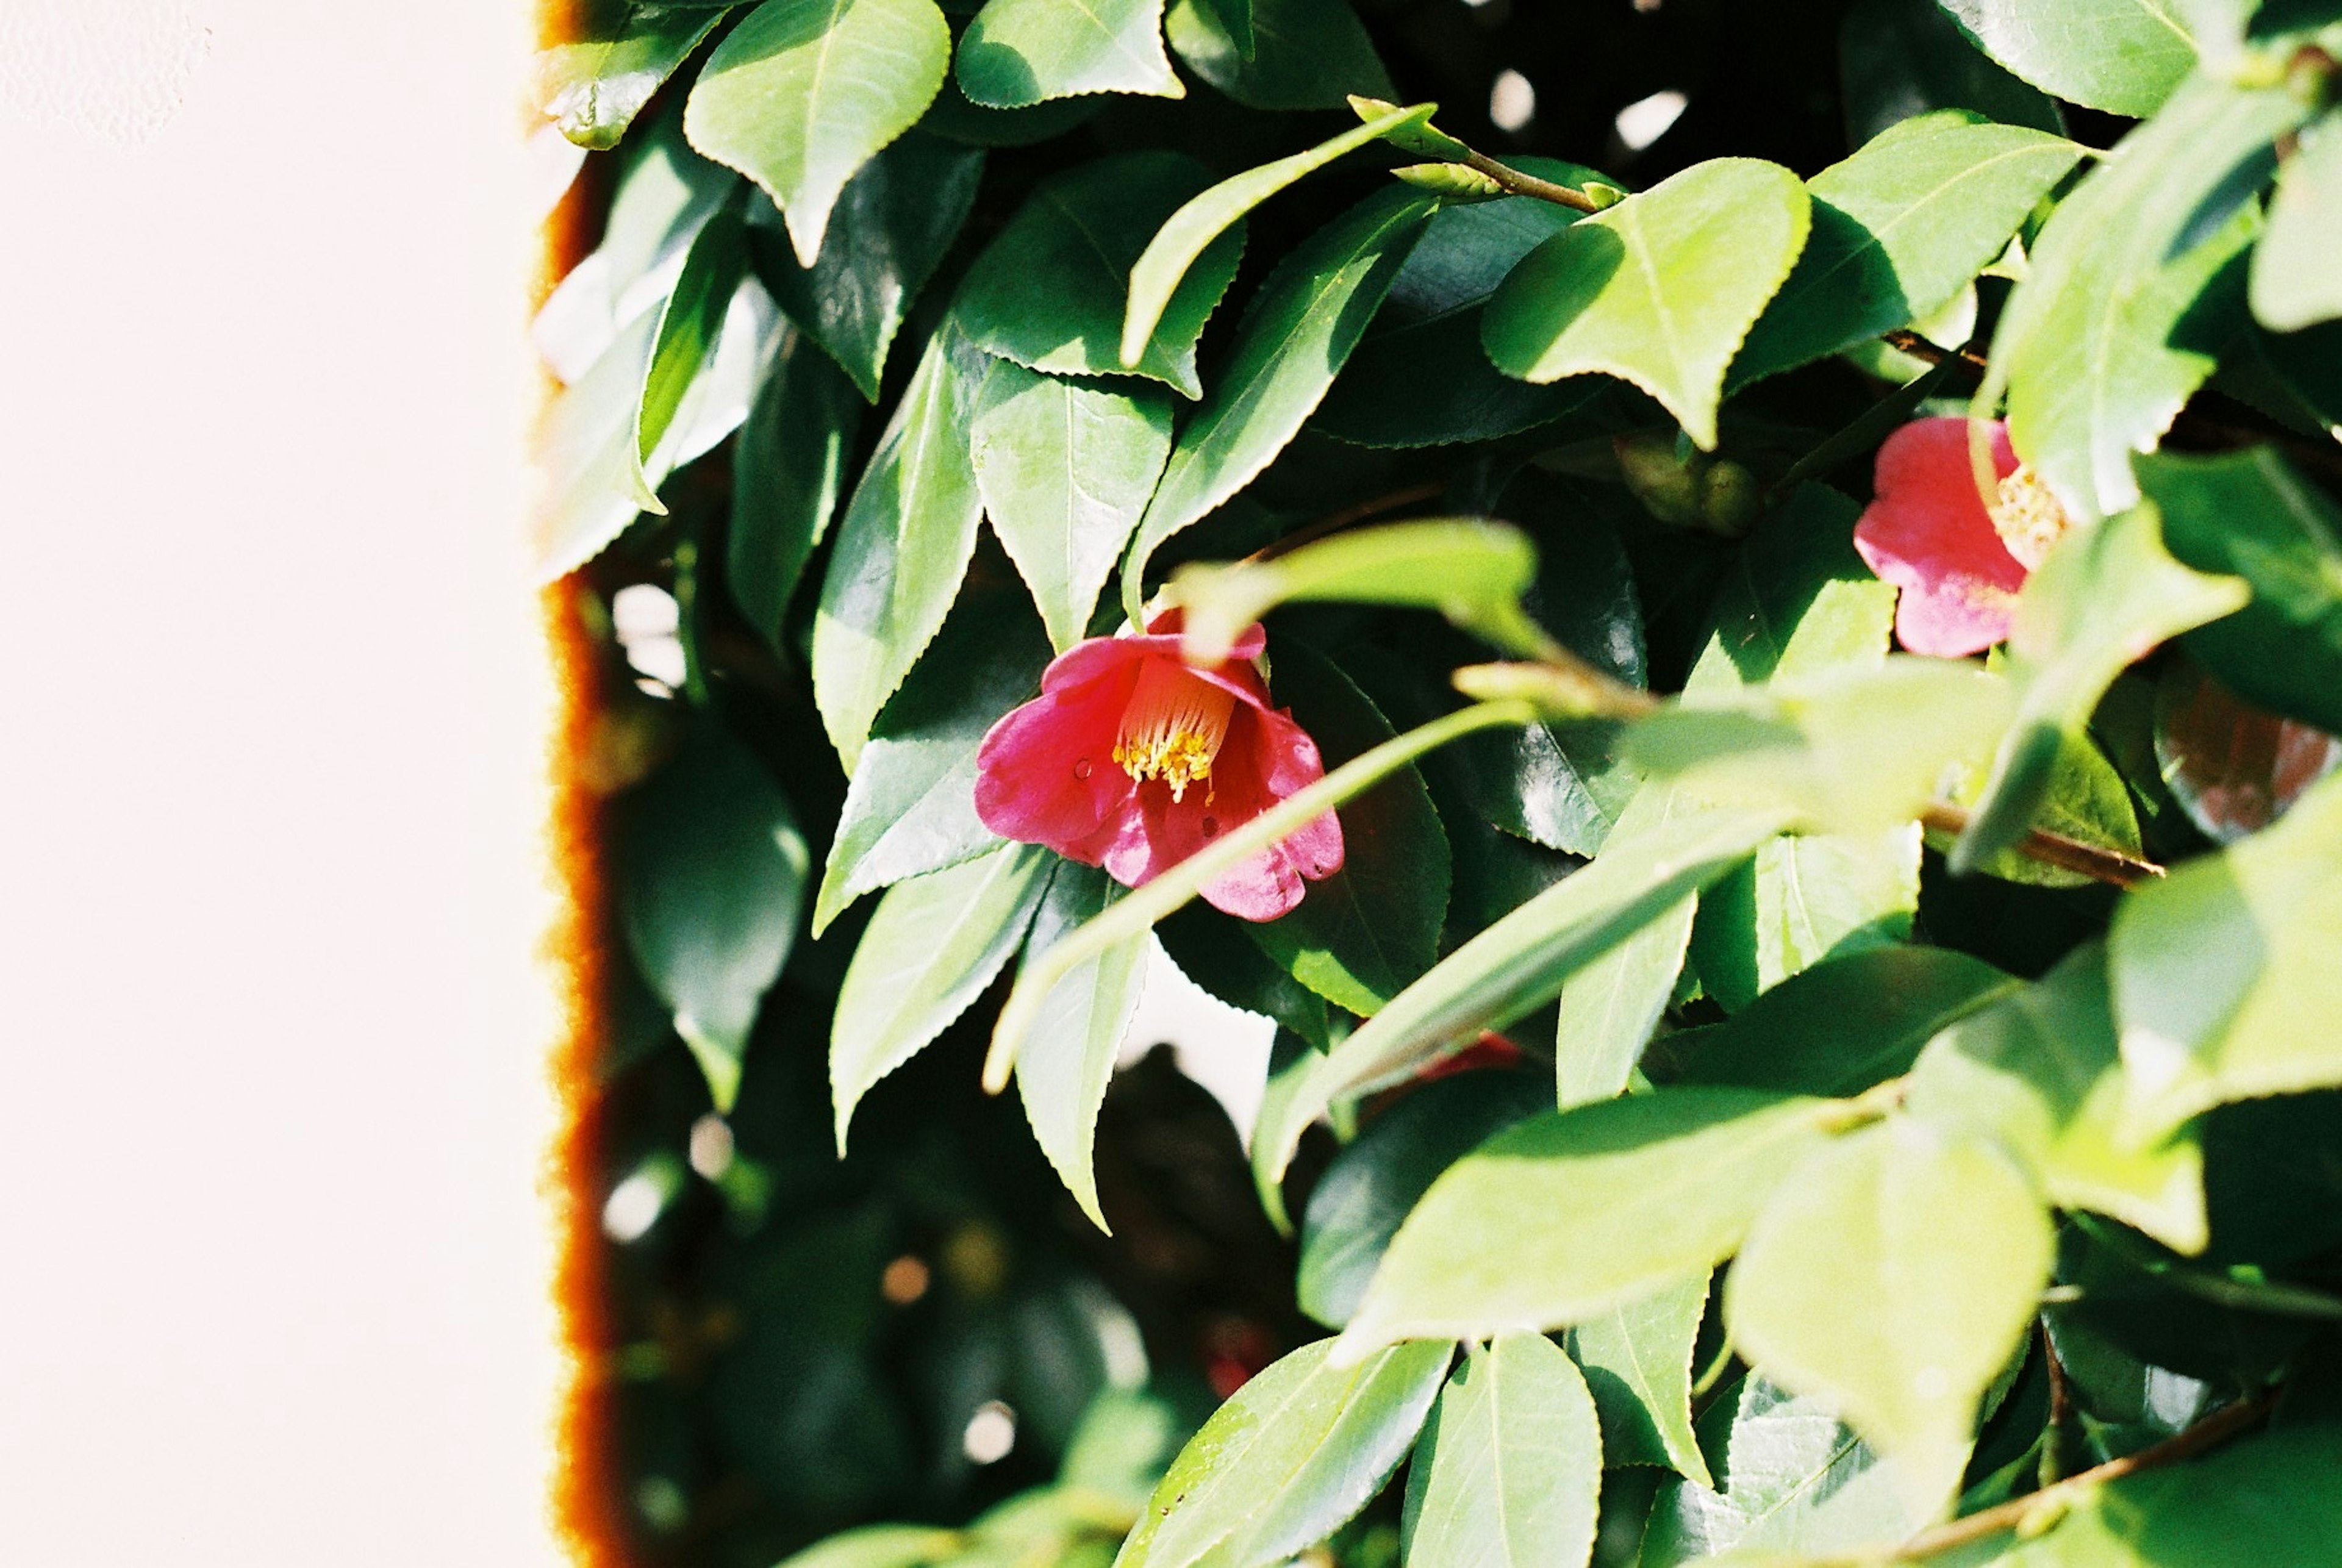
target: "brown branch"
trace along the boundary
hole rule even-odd
[[[2147,1449],[2107,1462],[2029,1494],[1925,1531],[1903,1543],[1886,1560],[1898,1562],[1919,1560],[2002,1531],[2017,1529],[2043,1509],[2057,1507],[2085,1490],[2143,1471],[2187,1458],[2227,1440],[2257,1422],[2267,1413],[2270,1403],[2267,1396],[2257,1396],[2224,1408],[2202,1422]]]
[[[1968,347],[1947,350],[1909,329],[1897,329],[1881,335],[1881,340],[1897,350],[1935,366],[1955,359],[1980,373],[1987,368],[1988,362],[1984,355]]]
[[[1512,167],[1474,150],[1458,161],[1494,180],[1510,194],[1534,198],[1589,214],[1603,210],[1603,204],[1581,191],[1543,179]]]
[[[2031,829],[2015,847],[2028,858],[2125,889],[2166,874],[2163,866],[2104,846],[2092,844],[2039,829]],[[1957,835],[1966,831],[1972,817],[1968,809],[1939,801],[1929,805],[1920,816],[1925,827]]]

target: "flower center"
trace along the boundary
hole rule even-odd
[[[1112,757],[1137,783],[1161,777],[1169,786],[1175,802],[1181,799],[1188,784],[1209,777],[1213,763],[1226,737],[1235,701],[1234,694],[1168,660],[1150,659],[1145,664],[1121,717]]]
[[[1997,484],[1997,500],[1987,510],[2006,549],[2029,573],[2038,567],[2051,547],[2068,527],[2071,520],[2055,496],[2027,464],[2021,464]]]

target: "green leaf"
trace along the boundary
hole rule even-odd
[[[997,847],[1001,841],[976,815],[974,794],[978,747],[991,724],[1036,694],[1051,650],[1028,611],[1011,598],[1014,590],[972,590],[963,596],[935,643],[878,717],[849,784],[814,908],[811,927],[816,936],[865,893],[954,865]]]
[[[2283,164],[2270,205],[2267,227],[2250,263],[2249,298],[2254,315],[2274,332],[2292,332],[2342,315],[2342,271],[2333,264],[2342,250],[2342,116],[2330,113],[2305,135]]]
[[[1172,445],[1172,411],[1168,396],[1159,393],[1135,395],[1038,374],[1011,361],[995,359],[976,396],[971,454],[986,514],[1032,594],[1056,647],[1062,652],[1082,638],[1106,579],[1143,513]]]
[[[826,532],[842,490],[846,455],[859,424],[862,408],[850,382],[808,337],[795,330],[784,334],[734,451],[732,508],[726,539],[726,578],[735,603],[747,621],[776,648],[782,648],[786,611],[813,550]]]
[[[1567,1355],[1541,1335],[1501,1336],[1484,1350],[1476,1346],[1443,1390],[1410,1469],[1402,1524],[1403,1560],[1414,1568],[1579,1568],[1587,1562],[1594,1542],[1605,1453],[1595,1407],[1585,1379]]]
[[[1342,533],[1268,560],[1185,567],[1176,575],[1173,594],[1186,611],[1186,650],[1198,662],[1222,658],[1246,628],[1280,604],[1298,602],[1349,602],[1430,608],[1512,650],[1534,655],[1540,646],[1540,635],[1526,619],[1519,600],[1536,574],[1536,550],[1517,529],[1476,519],[1430,519]]]
[[[708,157],[741,171],[763,187],[782,208],[799,264],[815,265],[834,205],[851,178],[871,157],[915,125],[942,84],[951,52],[950,28],[933,0],[766,0],[728,34],[705,65],[687,103],[685,125],[693,145]]]
[[[1921,835],[1916,823],[1864,834],[1826,834],[1779,837],[1760,847],[1752,863],[1712,888],[1700,901],[1698,929],[1693,938],[1694,963],[1707,994],[1730,1012],[1738,1012],[1779,983],[1822,962],[1907,941],[1918,903]],[[1882,736],[1873,745],[1891,749],[1895,740]]]
[[[1137,602],[1146,562],[1166,540],[1219,506],[1250,482],[1297,433],[1341,367],[1436,204],[1401,186],[1375,193],[1278,263],[1247,309],[1220,378],[1182,432],[1123,569],[1126,609]],[[1226,185],[1198,197],[1168,223],[1133,272],[1132,324],[1140,321],[1140,278],[1165,236]],[[1123,345],[1126,363],[1137,360],[1137,347],[1126,329]]]
[[[1333,1341],[1320,1341],[1297,1350],[1257,1374],[1219,1408],[1173,1463],[1116,1560],[1116,1568],[1266,1568],[1323,1539],[1370,1501],[1414,1441],[1445,1376],[1452,1348],[1444,1343],[1401,1345],[1353,1366],[1335,1367],[1327,1361]]]
[[[539,109],[571,143],[601,151],[616,146],[641,108],[723,17],[723,8],[681,9],[635,0],[597,0],[581,8],[575,37],[536,54],[533,88]]]
[[[1130,93],[1170,98],[1183,98],[1186,89],[1172,70],[1161,40],[1164,0],[987,0],[961,37],[955,71],[958,84],[974,104],[997,109],[1025,108],[1048,100],[1101,93]]]
[[[2162,544],[2156,508],[2144,505],[2062,539],[2021,589],[2010,624],[2008,670],[2019,691],[2017,710],[1971,822],[1948,857],[1955,873],[1969,870],[2020,840],[2048,793],[2068,736],[2078,734],[2104,694],[2126,667],[2173,636],[2233,612],[2246,602],[2248,590],[2238,579],[2199,574],[2171,557]]]
[[[2039,983],[2007,993],[1996,1003],[1957,1020],[1929,1044],[1912,1071],[1906,1105],[1913,1116],[1950,1132],[1995,1141],[2031,1173],[2051,1203],[2107,1213],[2184,1253],[2200,1253],[2207,1239],[2200,1148],[2192,1131],[2162,1142],[2129,1125],[2103,947],[2090,943],[2069,956]]]
[[[2253,600],[2240,611],[2187,634],[2187,648],[2224,683],[2247,699],[2332,733],[2342,733],[2342,510],[2298,476],[2273,450],[2265,447],[2207,457],[2154,455],[2139,463],[2139,479],[2161,513],[2164,542],[2179,562],[2201,572],[2233,574],[2249,584]]]
[[[1704,812],[1620,845],[1499,920],[1407,988],[1330,1053],[1287,1110],[1287,1121],[1256,1127],[1256,1143],[1276,1152],[1265,1164],[1281,1175],[1306,1126],[1336,1101],[1405,1077],[1486,1029],[1503,1027],[1558,994],[1568,978],[1743,860],[1780,826],[1777,815]]]
[[[2148,1568],[2152,1565],[2253,1563],[2267,1568],[2310,1568],[2342,1559],[2342,1513],[2319,1504],[2342,1459],[2342,1427],[2327,1424],[2294,1427],[2255,1437],[2184,1464],[2127,1475],[2084,1493],[2057,1528],[2023,1544],[2006,1560],[2009,1568]]]
[[[785,312],[846,371],[866,402],[876,402],[888,352],[910,306],[948,250],[971,210],[984,165],[984,154],[914,131],[866,162],[846,186],[829,217],[830,244],[808,269],[776,231],[777,213],[765,205],[749,228],[759,275]]]
[[[1060,861],[1035,845],[1006,845],[976,860],[897,884],[882,898],[846,973],[830,1030],[830,1070],[836,1143],[842,1156],[854,1110],[869,1089],[930,1044],[986,988],[1021,943]]]
[[[1942,1029],[2011,990],[2019,982],[1983,961],[1946,948],[1887,947],[1831,960],[1782,984],[1719,1027],[1691,1037],[1677,1055],[1675,1071],[1686,1082],[1836,1097],[1850,1096],[1908,1070],[1926,1042]]]
[[[1193,400],[1203,393],[1196,370],[1196,343],[1235,275],[1245,240],[1241,217],[1216,230],[1175,278],[1136,361],[1126,365],[1118,348],[1132,268],[1150,235],[1209,182],[1205,165],[1181,153],[1150,149],[1099,160],[1054,176],[1039,187],[972,265],[955,299],[955,310],[967,335],[986,352],[1043,372],[1066,375],[1136,375],[1161,381]]]
[[[950,1560],[964,1549],[967,1540],[962,1532],[918,1525],[876,1523],[842,1532],[784,1560],[778,1568],[923,1568]]]
[[[1935,0],[1858,0],[1847,15],[1840,35],[1841,83],[1849,145],[1861,145],[1900,121],[1932,110],[1956,108],[1977,112],[1991,120],[2057,134],[2064,129],[2057,105],[2047,95],[2007,74],[1981,53]]]
[[[2197,65],[2197,46],[2184,15],[2185,0],[1938,0],[1990,57],[2019,78],[2063,99],[2109,113],[2142,118],[2157,113]]]
[[[1129,271],[1127,306],[1119,340],[1119,355],[1124,367],[1137,367],[1186,276],[1224,234],[1265,200],[1349,152],[1368,145],[1391,132],[1427,121],[1436,105],[1426,104],[1392,110],[1305,151],[1241,173],[1207,188],[1181,205],[1158,229]]]
[[[1697,1443],[1691,1414],[1692,1363],[1709,1288],[1705,1275],[1690,1277],[1644,1298],[1588,1319],[1569,1331],[1566,1344],[1583,1371],[1601,1419],[1605,1463],[1613,1467],[1633,1464],[1666,1466],[1704,1486],[1714,1484],[1710,1471]]]
[[[655,775],[623,798],[618,809],[619,905],[626,937],[644,978],[674,1014],[675,1026],[699,1062],[718,1111],[729,1112],[737,1087],[741,1063],[761,998],[780,972],[796,939],[808,864],[808,852],[787,800],[760,763],[726,732],[703,724]]]
[[[2258,225],[2257,205],[2247,199],[2275,139],[2300,122],[2305,105],[2283,87],[2248,89],[2207,79],[2187,85],[2162,115],[2131,133],[2057,208],[2032,245],[2028,275],[2012,295],[1994,335],[1989,373],[1977,397],[1981,408],[2006,389],[2011,441],[2072,515],[2086,521],[2123,511],[2139,497],[2130,466],[2133,454],[2152,448],[2243,324],[2240,254]]]
[[[1612,1097],[1625,1088],[1673,994],[1687,952],[1699,897],[1687,895],[1618,945],[1568,978],[1560,993],[1555,1055],[1556,1100],[1561,1108]]]
[[[1698,656],[1685,686],[1687,693],[1723,692],[1773,680],[1792,682],[1853,669],[1876,669],[1886,657],[1896,591],[1873,574],[1852,547],[1852,533],[1858,510],[1847,497],[1825,486],[1809,483],[1798,485],[1784,506],[1760,523],[1743,544],[1716,597]]]
[[[1349,1320],[1392,1236],[1437,1175],[1486,1137],[1549,1106],[1549,1099],[1535,1074],[1482,1070],[1460,1074],[1417,1087],[1376,1117],[1336,1157],[1312,1189],[1302,1228],[1295,1300],[1312,1318],[1337,1329]]]
[[[1340,813],[1346,848],[1344,865],[1331,875],[1310,884],[1300,906],[1280,919],[1250,928],[1255,941],[1278,965],[1336,1005],[1361,1014],[1376,1011],[1426,971],[1435,961],[1451,881],[1449,845],[1417,770],[1406,766],[1352,800]],[[1317,743],[1326,767],[1336,767],[1392,737],[1394,731],[1379,711],[1337,667],[1303,644],[1281,643],[1276,661],[1274,695]]]
[[[1314,428],[1358,445],[1404,448],[1492,439],[1536,427],[1596,403],[1612,389],[1596,381],[1539,388],[1506,376],[1490,364],[1480,344],[1483,308],[1515,263],[1583,215],[1556,204],[1519,197],[1439,208],[1402,267],[1376,316],[1310,423]],[[1585,166],[1551,159],[1515,158],[1513,167],[1576,187],[1606,177]]]
[[[1044,1001],[1032,1042],[1016,1062],[1016,1084],[1026,1115],[1045,1154],[1088,1217],[1102,1230],[1109,1229],[1099,1205],[1092,1157],[1096,1121],[1122,1040],[1139,1001],[1151,940],[1143,934],[1086,962],[1058,982]],[[1066,934],[1103,910],[1120,891],[1103,871],[1069,863],[1058,867],[1034,923],[1028,954],[1043,953]]]
[[[2047,791],[2035,814],[2034,825],[2041,830],[2134,856],[2143,854],[2137,813],[2123,776],[2087,733],[2070,732],[2064,734],[2047,783]],[[2046,864],[2012,847],[1977,865],[1977,873],[2007,881],[2055,888],[2087,886],[2095,880],[2085,874]],[[1977,772],[1947,794],[1955,804],[1970,806],[1981,793],[1987,775]],[[1950,834],[1929,830],[1929,846],[1947,851],[1953,840]]]
[[[2277,824],[2223,851],[2179,866],[2163,883],[2135,892],[2117,908],[2107,948],[2116,1016],[2136,1119],[2152,1132],[2167,1131],[2203,1110],[2227,1101],[2342,1084],[2342,1041],[2329,1023],[2342,1013],[2342,969],[2332,962],[2342,938],[2342,775],[2335,775],[2306,793]]]
[[[1975,122],[1957,111],[1905,121],[1807,183],[1813,207],[1811,235],[1795,267],[1732,365],[1735,386],[1820,358],[1928,315],[1947,303],[2002,250],[2033,207],[2078,161],[2084,149],[2064,138],[2017,126]]]
[[[1176,0],[1165,23],[1171,45],[1199,76],[1236,102],[1262,110],[1341,108],[1352,93],[1386,99],[1395,91],[1366,33],[1346,0],[1249,0],[1249,37],[1229,26],[1221,10],[1222,0]]]
[[[1331,1039],[1326,1002],[1275,964],[1249,936],[1249,924],[1196,903],[1160,921],[1155,929],[1166,951],[1183,975],[1208,994],[1234,1007],[1274,1020],[1281,1029],[1322,1049]]]
[[[2049,1217],[2025,1176],[1989,1144],[1952,1138],[1913,1118],[1896,1116],[1812,1153],[1763,1209],[1726,1283],[1724,1304],[1733,1343],[1769,1382],[1827,1400],[1877,1449],[1905,1464],[1912,1505],[1928,1513],[1950,1499],[1971,1447],[1979,1399],[2018,1346],[2051,1272],[2056,1244]]]
[[[1827,1139],[1831,1106],[1813,1100],[1747,1091],[1702,1088],[1668,1090],[1590,1104],[1537,1117],[1492,1139],[1442,1174],[1402,1225],[1341,1343],[1361,1353],[1395,1341],[1435,1335],[1463,1338],[1544,1330],[1582,1323],[1711,1269],[1737,1249],[1751,1222],[1789,1169]]]
[[[1656,1500],[1639,1561],[1641,1568],[1671,1568],[1738,1549],[1757,1563],[1781,1562],[1766,1552],[1787,1554],[1790,1561],[1892,1546],[1927,1521],[1905,1501],[1901,1469],[1877,1457],[1817,1401],[1787,1393],[1751,1375],[1742,1382],[1736,1400],[1718,1401],[1700,1424],[1712,1453],[1727,1453],[1722,1493],[1690,1481],[1669,1482]]]
[[[850,774],[856,765],[873,720],[943,624],[973,553],[983,504],[970,453],[973,395],[986,365],[947,320],[937,327],[846,507],[824,581],[812,638],[813,688],[826,733]]]
[[[1776,165],[1742,157],[1706,161],[1563,231],[1526,255],[1489,302],[1483,318],[1483,344],[1499,370],[1535,383],[1597,371],[1631,382],[1658,400],[1703,449],[1714,449],[1725,371],[1757,317],[1788,275],[1807,237],[1810,203],[1796,175]]]

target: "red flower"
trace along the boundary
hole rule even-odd
[[[1921,654],[1959,657],[1983,650],[2007,636],[2016,593],[2067,525],[2067,516],[2053,496],[2015,456],[2004,422],[1988,425],[1997,494],[1989,506],[1981,495],[1970,454],[1969,422],[1961,416],[1939,416],[1907,423],[1884,443],[1876,460],[1875,497],[1854,531],[1856,547],[1877,576],[1900,587],[1896,632],[1906,649]]]
[[[1227,661],[1205,668],[1181,659],[1178,612],[1158,616],[1144,635],[1086,639],[1055,660],[1044,674],[1042,694],[1000,719],[981,743],[975,794],[977,814],[991,831],[1105,869],[1126,887],[1143,884],[1324,775],[1316,745],[1285,711],[1273,709],[1256,665],[1266,634],[1256,624],[1237,640]],[[1302,901],[1304,878],[1321,879],[1341,867],[1344,853],[1340,824],[1330,811],[1203,887],[1202,897],[1226,913],[1255,921],[1277,919]]]

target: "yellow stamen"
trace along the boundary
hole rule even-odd
[[[1188,784],[1209,777],[1215,758],[1226,737],[1235,701],[1234,694],[1167,660],[1150,660],[1145,664],[1119,722],[1113,758],[1138,784],[1160,777],[1169,785],[1174,802],[1181,800]]]
[[[2070,519],[2058,501],[2027,464],[2022,464],[1997,483],[1997,499],[1987,510],[2007,552],[2029,572],[2038,567],[2051,547],[2070,525]]]

